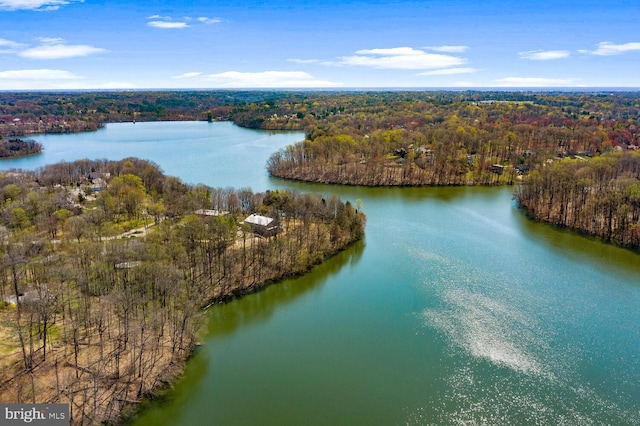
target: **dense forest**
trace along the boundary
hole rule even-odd
[[[530,191],[544,192],[538,180],[552,169],[543,171],[547,165],[569,158],[582,163],[609,161],[617,155],[625,158],[640,146],[640,94],[636,92],[434,91],[354,91],[350,92],[236,91],[175,91],[177,92],[29,93],[0,93],[0,135],[15,136],[37,132],[78,131],[97,128],[107,122],[142,120],[231,120],[241,126],[269,130],[303,130],[306,135],[305,140],[274,153],[268,162],[268,170],[273,176],[314,182],[378,186],[401,185],[526,185]],[[529,213],[536,218],[564,224],[566,206],[556,205],[563,197],[553,197],[547,212],[528,205]],[[594,176],[606,195],[614,198],[610,174],[602,173]],[[615,239],[613,229],[596,233],[592,227],[579,225],[573,215],[566,225]],[[627,222],[616,209],[610,222]],[[552,219],[553,212],[562,212],[562,220]],[[625,175],[630,179],[639,179],[630,172]],[[636,246],[636,242],[624,240],[624,244]]]
[[[358,101],[330,109],[313,127],[306,129],[307,136],[305,141],[274,154],[267,165],[274,176],[310,181],[366,185],[474,185],[513,184],[518,177],[552,159],[570,156],[591,157],[615,150],[635,150],[640,138],[636,124],[640,106],[638,96],[629,94],[605,95],[502,93],[488,93],[478,94],[385,94],[352,97]]]
[[[54,164],[32,172],[14,171],[0,174],[0,271],[0,400],[14,402],[69,403],[74,424],[91,424],[117,421],[124,408],[171,382],[196,344],[198,332],[205,319],[202,308],[257,289],[283,277],[300,274],[364,236],[365,215],[338,198],[276,190],[257,194],[250,190],[187,185],[174,177],[165,176],[155,164],[145,160],[131,158],[118,161],[80,161]]]
[[[637,124],[640,111],[640,96],[636,93],[494,92],[490,91],[430,92],[287,92],[247,91],[177,91],[173,92],[33,93],[0,93],[0,135],[13,136],[42,132],[70,132],[96,129],[108,122],[163,120],[232,120],[241,126],[270,130],[304,130],[307,136],[304,142],[275,154],[269,164],[269,170],[276,176],[310,181],[367,185],[474,185],[513,184],[517,178],[550,159],[571,156],[592,157],[608,151],[637,149],[640,139]]]

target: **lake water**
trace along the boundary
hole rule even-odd
[[[57,135],[41,135],[29,137],[43,144],[45,150],[38,155],[8,160],[0,160],[0,171],[12,168],[34,169],[52,163],[82,159],[104,159],[117,160],[128,157],[137,157],[151,160],[160,165],[166,174],[179,177],[188,184],[205,183],[212,186],[252,187],[266,189],[268,184],[265,163],[270,154],[281,147],[304,139],[304,134],[297,132],[260,132],[235,126],[230,122],[154,122],[150,123],[128,123],[110,124],[96,132]]]
[[[363,188],[305,184],[269,178],[263,167],[270,152],[302,138],[301,133],[264,133],[238,128],[229,123],[131,123],[110,125],[95,134],[38,136],[46,151],[40,156],[0,163],[0,168],[30,168],[61,159],[142,157],[156,161],[164,171],[192,183],[201,182],[214,186],[250,186],[257,191],[275,187],[336,194],[353,202],[360,199],[367,217],[366,238],[303,277],[268,287],[264,291],[211,309],[203,347],[189,362],[184,377],[162,402],[150,403],[134,425],[412,425],[439,424],[640,425],[640,256],[636,253],[526,219],[513,205],[510,188]]]

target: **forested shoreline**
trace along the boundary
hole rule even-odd
[[[551,163],[529,174],[525,183],[516,189],[515,198],[521,208],[529,215],[535,219],[587,233],[624,246],[636,248],[640,247],[640,155],[636,153],[617,153],[600,156],[589,161],[577,159],[568,159]]]
[[[152,162],[132,158],[119,161],[80,161],[50,165],[32,172],[13,171],[0,174],[1,227],[0,332],[3,341],[0,353],[0,400],[14,402],[69,403],[75,425],[118,421],[124,408],[174,381],[192,350],[204,319],[203,307],[255,290],[271,282],[302,273],[364,236],[365,216],[340,198],[276,190],[257,194],[248,189],[219,188],[186,185],[176,178],[167,176]],[[267,233],[248,219],[252,215],[272,224]]]
[[[267,167],[274,176],[315,182],[378,186],[401,185],[489,185],[512,184],[547,161],[567,157],[591,158],[605,152],[635,150],[638,146],[637,117],[640,110],[637,95],[625,94],[604,95],[519,93],[386,93],[337,97],[343,101],[326,110],[312,128],[307,128],[305,141],[274,153]]]
[[[598,162],[598,157],[631,153],[640,147],[638,124],[640,113],[640,94],[635,92],[435,91],[339,91],[315,92],[293,91],[217,91],[138,92],[0,93],[0,135],[13,137],[40,132],[52,133],[94,130],[109,122],[171,120],[230,120],[240,126],[266,130],[303,130],[306,140],[272,154],[267,166],[273,176],[310,182],[375,186],[463,185],[524,185],[517,197],[534,192],[545,193],[540,180],[559,165],[544,171],[549,164],[573,159],[581,163]],[[635,238],[616,236],[615,223],[626,223],[635,216],[623,217],[624,203],[613,209],[611,218],[598,219],[567,214],[563,192],[573,189],[554,187],[561,195],[552,197],[547,210],[540,208],[544,204],[528,194],[521,204],[531,217],[601,236],[634,247],[639,246]],[[618,175],[595,173],[598,196],[617,201]],[[609,225],[586,225],[589,220]],[[638,180],[638,176],[628,172],[625,177]],[[605,233],[595,229],[610,228]],[[579,205],[571,201],[571,209]]]

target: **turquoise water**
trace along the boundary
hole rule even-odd
[[[251,186],[255,190],[285,188],[340,195],[343,199],[360,200],[368,218],[366,238],[303,277],[272,286],[259,293],[211,309],[203,347],[188,364],[184,377],[166,399],[148,405],[134,425],[362,425],[487,424],[640,425],[640,259],[639,254],[526,219],[512,204],[511,188],[365,188],[302,184],[267,177],[263,166],[270,152],[302,137],[298,134],[269,134],[240,129],[228,123],[141,123],[112,125],[93,134],[38,137],[49,155],[60,147],[74,146],[81,157],[117,158],[118,153],[151,159],[185,181],[219,185]],[[103,152],[93,145],[100,143],[117,151]],[[173,155],[178,145],[183,156]],[[75,137],[85,140],[78,148]]]
[[[271,153],[284,146],[304,139],[304,134],[299,132],[262,132],[238,127],[229,122],[156,122],[146,123],[131,123],[108,124],[101,130],[94,132],[58,135],[40,135],[29,137],[43,144],[45,150],[39,155],[8,160],[0,160],[0,171],[12,168],[34,169],[52,163],[82,159],[102,159],[117,160],[128,157],[137,157],[151,160],[160,165],[166,174],[179,177],[184,181],[191,184],[204,183],[216,187],[228,186],[266,188],[268,175],[265,166],[265,161]]]

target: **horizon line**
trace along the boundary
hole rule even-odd
[[[252,91],[265,92],[287,92],[291,91],[302,92],[379,92],[383,91],[410,92],[424,91],[471,92],[481,92],[485,91],[500,92],[601,92],[609,91],[620,92],[640,92],[640,87],[606,86],[555,87],[551,86],[539,87],[517,87],[489,86],[467,87],[391,87],[336,87],[332,88],[324,87],[315,88],[311,87],[289,87],[271,88],[265,87],[243,88],[112,88],[52,89],[20,89],[16,90],[0,89],[0,93],[64,93],[75,92],[79,93],[104,92],[154,92],[169,91],[173,92],[202,91],[248,92]]]

